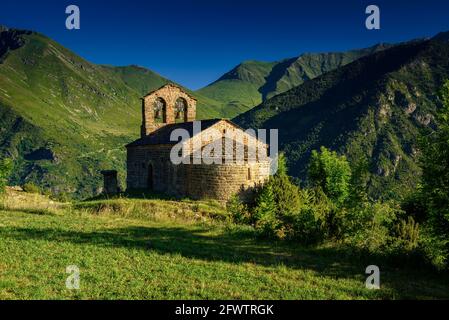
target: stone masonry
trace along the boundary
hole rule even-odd
[[[187,104],[187,109],[185,122],[194,121],[196,116],[196,106],[197,100],[177,86],[172,84],[168,84],[157,90],[150,93],[143,98],[142,99],[142,113],[143,119],[141,131],[141,137],[145,137],[160,128],[166,125],[175,123],[175,107],[176,101],[180,98],[185,100]],[[153,107],[156,99],[162,99],[165,103],[165,108],[164,112],[165,122],[161,123],[155,123],[154,118],[155,116]]]
[[[268,158],[260,159],[249,159],[248,142],[257,140],[257,146],[266,154],[268,146],[247,134],[240,128],[228,120],[217,119],[201,121],[202,131],[194,136],[193,127],[196,114],[196,100],[177,86],[169,84],[151,93],[143,98],[141,139],[127,145],[127,190],[138,190],[159,192],[178,197],[188,197],[194,199],[215,199],[221,201],[228,201],[234,194],[243,196],[256,185],[262,184],[268,179],[270,171],[270,163]],[[244,143],[245,157],[242,161],[232,161],[220,164],[206,164],[202,161],[194,161],[195,147],[203,149],[218,139],[224,140],[224,135],[228,134],[234,141],[234,135],[229,132],[242,135],[243,139],[235,142],[231,141],[233,148],[224,150],[228,153],[234,153],[238,143]],[[190,139],[184,143],[188,150],[189,164],[173,164],[170,158],[170,154],[177,141],[170,141],[170,134],[176,129],[183,129],[192,134]],[[186,104],[186,110],[182,123],[175,123],[175,103],[181,98]],[[164,114],[162,123],[156,123],[155,114],[157,99],[164,102]],[[223,135],[218,137],[213,137],[207,133],[213,130]],[[233,154],[222,154],[220,156],[233,158]]]

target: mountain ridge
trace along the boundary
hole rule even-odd
[[[74,194],[78,198],[94,195],[100,190],[101,180],[99,170],[114,168],[118,170],[123,182],[125,169],[125,145],[139,137],[141,121],[141,105],[140,98],[145,94],[171,81],[150,70],[135,66],[115,67],[93,64],[46,36],[36,32],[1,27],[0,35],[0,108],[2,131],[0,142],[0,155],[14,158],[15,167],[10,183],[17,184],[32,182],[39,184],[41,188],[57,194],[66,193]],[[211,116],[222,117],[221,103],[197,94],[198,102],[197,110],[200,120]]]
[[[241,63],[223,75],[217,80],[196,92],[223,102],[228,105],[233,106],[238,106],[240,110],[247,111],[265,100],[277,95],[318,76],[365,56],[392,46],[393,45],[381,43],[367,48],[351,50],[343,52],[313,53],[305,53],[293,58],[288,58],[272,62],[265,62],[253,60],[246,61]]]
[[[407,43],[363,57],[347,65],[318,77],[266,101],[249,111],[235,118],[235,122],[244,127],[274,129],[279,129],[279,137],[281,149],[286,152],[292,175],[305,179],[309,156],[313,149],[319,149],[322,145],[347,155],[353,164],[361,159],[367,163],[369,175],[366,182],[373,197],[393,197],[403,191],[413,189],[419,178],[417,138],[422,130],[431,130],[435,128],[435,113],[440,104],[436,93],[449,75],[449,44],[441,41],[428,40]]]

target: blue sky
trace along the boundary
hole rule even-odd
[[[90,61],[101,64],[122,65],[137,64],[151,69],[192,89],[197,89],[208,84],[241,62],[247,60],[272,61],[295,56],[305,52],[339,51],[365,47],[381,42],[398,42],[420,37],[432,36],[436,33],[449,30],[449,0],[384,0],[380,1],[350,0],[333,1],[317,0],[310,1],[288,0],[177,0],[164,1],[144,0],[38,0],[34,1],[12,0],[2,0],[0,7],[0,23],[12,27],[31,29],[46,34]],[[372,3],[381,8],[381,30],[369,31],[365,28],[365,8]],[[65,28],[65,8],[71,4],[79,5],[81,13],[81,30],[70,31]]]

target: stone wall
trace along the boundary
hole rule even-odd
[[[108,195],[114,195],[120,192],[118,185],[117,171],[113,170],[104,170],[106,171],[101,171],[102,176],[103,174],[104,180],[103,193],[107,194]]]
[[[222,201],[227,201],[234,195],[245,197],[248,192],[257,185],[265,182],[269,176],[269,162],[263,162],[261,163],[252,163],[223,165],[184,165],[188,171],[187,192],[187,196],[193,199],[214,199]]]
[[[171,84],[169,84],[143,98],[142,107],[142,112],[143,120],[141,130],[142,137],[148,135],[166,124],[171,124],[175,123],[175,104],[179,97],[183,99],[187,102],[186,122],[194,121],[196,117],[196,99],[192,97],[178,86]],[[159,98],[164,100],[166,104],[166,119],[165,123],[155,123],[154,118],[154,111],[153,107],[155,102]]]
[[[258,184],[263,183],[268,179],[270,166],[269,161],[255,162],[246,162],[242,164],[215,164],[211,165],[201,164],[187,164],[175,165],[171,163],[170,158],[171,145],[147,145],[149,146],[132,147],[128,148],[128,170],[127,183],[128,189],[152,190],[179,197],[187,196],[193,199],[202,199],[207,198],[226,201],[236,194],[245,195],[246,191]]]

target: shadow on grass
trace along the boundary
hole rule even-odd
[[[335,248],[307,248],[284,243],[261,241],[257,240],[247,232],[234,232],[215,235],[206,234],[211,229],[196,227],[192,230],[173,227],[130,227],[102,231],[84,232],[52,229],[12,228],[0,228],[0,239],[30,240],[29,239],[92,245],[110,247],[135,248],[150,252],[156,252],[160,254],[178,254],[186,258],[199,259],[206,261],[219,261],[238,264],[248,263],[271,267],[282,265],[294,269],[305,269],[317,272],[321,276],[337,279],[359,279],[364,282],[366,277],[364,274],[366,266],[373,264],[380,265],[382,274],[382,281],[393,291],[396,298],[449,298],[449,289],[442,283],[448,283],[449,277],[445,275],[438,275],[408,268],[396,269],[384,266],[373,257],[362,257],[356,258],[344,250]],[[380,291],[378,297],[383,297]]]
[[[126,199],[135,199],[158,200],[179,200],[179,198],[169,196],[163,193],[151,192],[147,190],[129,190],[131,191],[122,192],[115,195],[100,194],[100,195],[82,200],[82,202],[96,201],[103,200]]]
[[[52,209],[40,208],[19,208],[1,207],[0,205],[0,211],[11,212],[18,212],[36,215],[56,215],[56,214]]]

